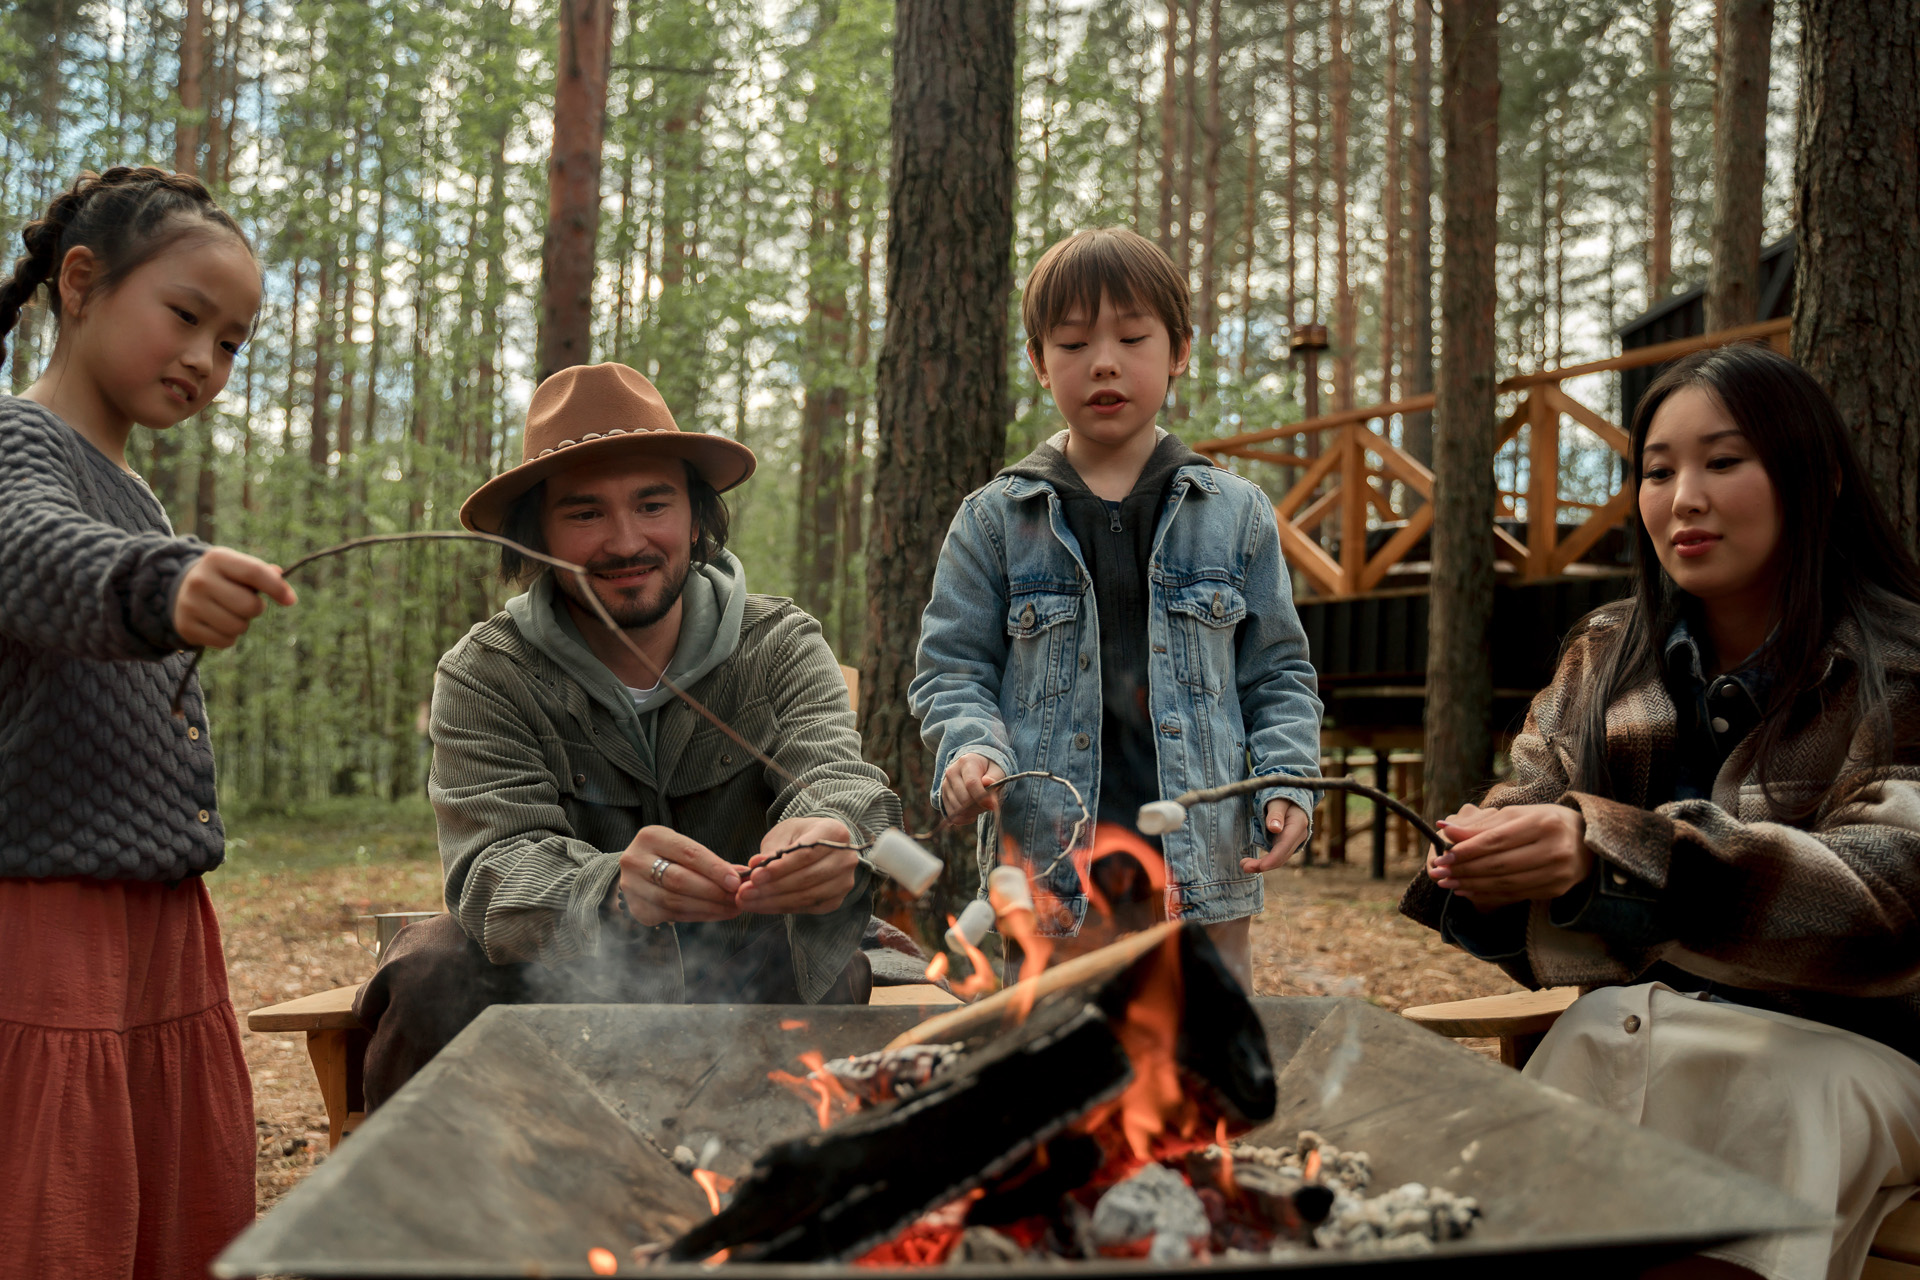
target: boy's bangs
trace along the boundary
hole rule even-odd
[[[1083,231],[1049,248],[1030,274],[1022,300],[1022,320],[1030,345],[1037,350],[1047,334],[1076,314],[1089,326],[1097,321],[1103,303],[1160,318],[1176,346],[1191,335],[1185,290],[1172,263],[1158,247],[1134,233],[1118,228]]]

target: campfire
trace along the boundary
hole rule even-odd
[[[1248,1145],[1240,1139],[1276,1112],[1275,1074],[1264,1027],[1199,925],[1165,924],[1069,962],[981,1003],[932,1020],[880,1050],[829,1061],[808,1054],[808,1074],[771,1073],[813,1110],[821,1131],[768,1148],[729,1193],[713,1197],[718,1211],[663,1250],[643,1246],[635,1261],[821,1262],[900,1267],[962,1262],[1030,1264],[1051,1259],[1261,1260],[1319,1249],[1418,1251],[1467,1235],[1480,1213],[1474,1200],[1413,1183],[1370,1198],[1371,1166],[1365,1153],[1341,1151],[1310,1130],[1285,1147]],[[1000,906],[1022,907],[1003,879]]]

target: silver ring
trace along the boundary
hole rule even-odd
[[[650,879],[657,886],[663,885],[664,875],[674,864],[668,859],[662,857],[655,859],[650,869]]]

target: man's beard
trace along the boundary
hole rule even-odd
[[[660,586],[658,595],[652,600],[621,600],[619,596],[630,596],[635,592],[621,591],[612,601],[596,590],[594,594],[614,622],[624,630],[644,629],[662,620],[681,597],[691,566],[691,559],[682,561],[676,566],[656,558],[591,560],[584,566],[590,574],[638,568],[655,568]],[[592,605],[581,598],[581,586],[574,574],[557,571],[556,579],[563,592],[581,607],[593,612]]]

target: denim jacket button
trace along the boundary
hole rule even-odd
[[[1089,735],[1084,732],[1078,732],[1074,738],[1074,744],[1076,749],[1081,750],[1085,750],[1089,748],[1091,740]]]
[[[1216,592],[1213,597],[1211,608],[1212,616],[1217,617],[1223,616],[1224,608],[1221,595]]]
[[[1091,660],[1089,655],[1083,653],[1079,655],[1078,664],[1080,670],[1085,671],[1089,669],[1091,664]]]
[[[1031,626],[1035,619],[1035,612],[1032,605],[1028,604],[1024,609],[1021,615],[1021,622],[1023,626]]]

